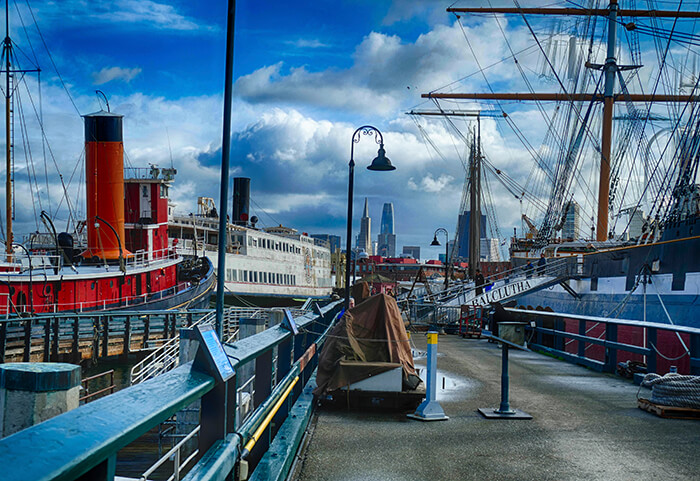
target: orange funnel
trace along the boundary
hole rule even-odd
[[[101,111],[91,114],[85,115],[86,187],[88,249],[81,254],[88,259],[94,257],[110,260],[119,258],[121,252],[124,257],[132,255],[125,249],[124,220],[124,185],[122,115]]]

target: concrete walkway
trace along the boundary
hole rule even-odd
[[[486,420],[476,410],[481,407],[498,407],[500,400],[500,349],[496,344],[450,336],[439,336],[438,385],[445,376],[445,389],[439,391],[438,399],[450,420],[429,423],[410,420],[400,413],[354,412],[321,408],[312,422],[310,435],[293,479],[309,481],[322,480],[388,481],[403,480],[700,480],[700,421],[663,419],[636,408],[637,386],[622,378],[595,372],[538,354],[511,350],[510,361],[511,405],[534,416],[533,420]],[[425,351],[425,335],[414,335],[416,347]],[[649,390],[642,389],[642,397],[649,397]],[[416,361],[417,366],[425,367],[423,361]]]

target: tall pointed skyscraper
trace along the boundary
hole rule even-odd
[[[394,233],[394,211],[392,203],[385,203],[383,207],[381,222],[381,229],[378,238],[378,245],[377,254],[386,257],[395,257],[396,253],[396,237]]]
[[[381,222],[381,227],[380,234],[394,234],[394,211],[392,203],[385,203],[383,207]]]
[[[363,214],[361,221],[360,232],[358,240],[358,248],[363,249],[366,253],[370,255],[374,255],[372,247],[371,236],[371,219],[369,216],[368,204],[368,200],[369,199],[365,198],[365,202]]]

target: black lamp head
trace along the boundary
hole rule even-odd
[[[367,167],[368,170],[377,171],[389,171],[397,169],[391,163],[389,158],[385,156],[385,150],[382,142],[378,151],[378,156],[374,158],[370,166]]]
[[[441,245],[437,238],[436,234],[435,233],[434,238],[430,245],[433,246],[441,246]]]

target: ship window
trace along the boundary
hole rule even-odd
[[[243,278],[244,282],[248,282],[248,273],[247,271],[243,271]]]
[[[253,282],[258,282],[258,274],[257,272],[253,272]]]
[[[267,283],[267,273],[262,273],[262,281],[263,283]]]

